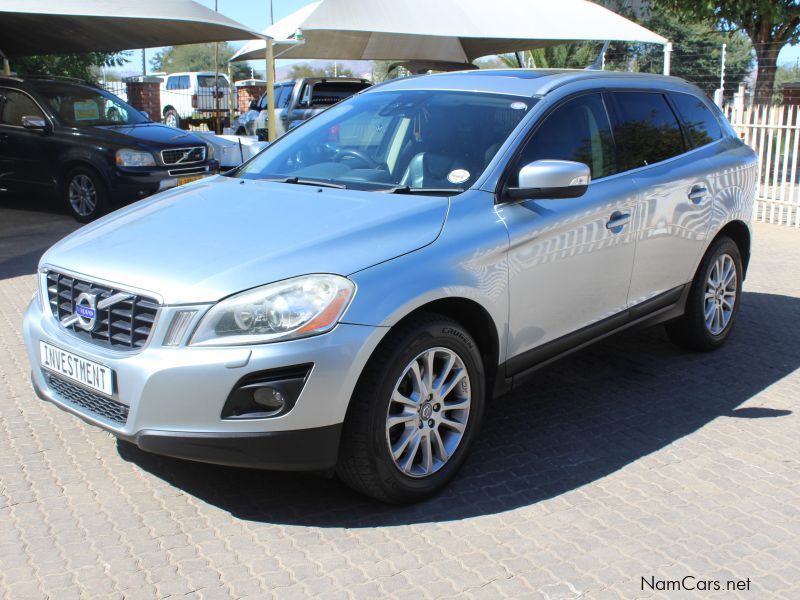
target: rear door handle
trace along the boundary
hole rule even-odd
[[[630,213],[615,212],[611,216],[609,220],[606,224],[606,228],[610,230],[619,229],[629,223],[631,219]]]
[[[704,200],[708,194],[708,189],[701,185],[695,185],[691,190],[688,195],[688,197],[693,204],[698,204]]]

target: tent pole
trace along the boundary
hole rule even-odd
[[[2,58],[2,73],[4,77],[9,77],[11,73],[10,68],[10,64],[5,54],[0,49],[0,58]]]
[[[271,142],[275,141],[277,132],[277,124],[275,118],[275,104],[274,89],[275,79],[274,64],[273,39],[267,39],[266,41],[265,64],[266,62],[267,98],[268,104],[267,108],[268,112],[267,126],[268,132],[268,141]]]
[[[673,47],[671,42],[667,42],[664,46],[664,66],[663,75],[670,75],[671,67],[671,55]]]

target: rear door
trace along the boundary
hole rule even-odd
[[[614,91],[609,94],[614,135],[619,151],[620,168],[634,179],[641,192],[633,224],[636,233],[636,256],[628,299],[631,306],[663,294],[670,299],[670,293],[691,280],[698,256],[706,241],[712,208],[713,178],[709,177],[709,163],[701,153],[693,152],[673,106],[665,93],[658,91]]]
[[[52,140],[52,134],[37,130],[26,129],[22,125],[22,116],[37,116],[49,120],[31,96],[20,90],[8,88],[0,88],[0,189],[6,181],[10,185],[47,185],[52,182],[53,166],[49,164],[47,143]]]

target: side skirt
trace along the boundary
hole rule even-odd
[[[578,351],[610,336],[635,327],[650,327],[677,319],[683,315],[691,284],[688,283],[670,290],[600,321],[537,347],[511,358],[498,367],[498,375],[494,387],[494,397],[505,395],[527,380],[542,368],[574,352]]]

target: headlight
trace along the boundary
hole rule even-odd
[[[140,167],[155,166],[156,164],[153,155],[147,152],[128,149],[121,149],[116,152],[116,162],[117,166],[134,167]]]
[[[209,160],[214,159],[216,156],[215,146],[212,144],[207,144],[206,147],[206,159]]]
[[[348,279],[337,275],[316,274],[298,277],[267,285],[230,297],[213,306],[202,319],[190,341],[190,345],[201,346],[257,344],[312,336],[327,332],[335,326],[346,309],[355,292],[355,284]]]

